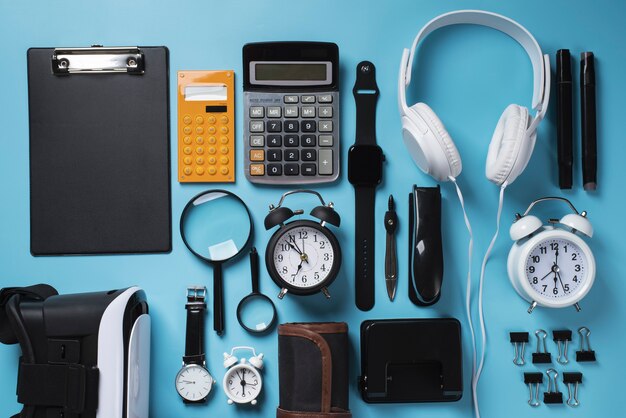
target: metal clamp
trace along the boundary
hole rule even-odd
[[[546,343],[547,333],[544,329],[540,329],[534,332],[537,339],[537,346],[536,351],[532,355],[532,364],[543,364],[552,362],[551,355],[548,351]]]
[[[513,363],[518,366],[522,366],[525,365],[524,354],[525,350],[525,346],[529,341],[529,332],[510,332],[510,341],[514,346],[514,356]]]
[[[144,55],[138,47],[104,47],[95,45],[89,48],[56,48],[51,58],[52,70],[53,74],[58,75],[64,75],[77,73],[90,74],[113,73],[143,74],[145,68]]]
[[[563,399],[562,394],[558,388],[558,383],[557,379],[559,374],[555,369],[548,369],[546,372],[547,378],[548,376],[547,390],[544,394],[544,404],[563,404]]]
[[[576,362],[592,362],[596,361],[595,351],[591,349],[589,337],[591,332],[588,328],[583,326],[578,329],[578,333],[580,334],[581,343],[580,346],[580,350],[576,352]]]
[[[524,383],[528,386],[529,390],[529,397],[528,404],[533,407],[536,407],[540,405],[539,396],[539,388],[543,381],[543,374],[539,372],[535,372],[533,373],[524,373]]]
[[[568,344],[572,339],[572,332],[569,330],[557,330],[553,332],[553,339],[557,344],[558,353],[557,362],[564,365],[569,363],[569,360],[567,356],[568,348]]]
[[[579,386],[582,382],[582,373],[578,372],[567,372],[563,374],[563,382],[567,385],[568,391],[568,397],[567,404],[572,407],[576,407],[580,405],[578,397],[578,390]]]

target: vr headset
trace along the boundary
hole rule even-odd
[[[17,389],[18,402],[24,405],[22,411],[11,418],[149,418],[150,319],[145,294],[139,287],[103,292],[67,295],[61,295],[49,285],[41,284],[22,288],[7,288],[0,290],[0,342],[7,344],[20,344],[22,355],[19,362]]]

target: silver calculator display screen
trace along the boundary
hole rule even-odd
[[[250,64],[250,84],[273,85],[303,86],[320,85],[330,85],[332,82],[332,66],[331,62],[324,61],[306,62],[290,62],[268,61],[252,61]]]

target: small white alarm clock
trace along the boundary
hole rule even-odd
[[[532,202],[523,215],[516,214],[516,219],[510,229],[510,236],[514,243],[508,255],[508,273],[510,281],[518,294],[531,303],[527,312],[531,313],[536,306],[559,308],[574,306],[578,312],[580,307],[578,302],[585,297],[593,285],[596,273],[595,259],[590,247],[580,236],[593,237],[593,228],[585,212],[579,213],[568,199],[557,197],[545,197]],[[566,202],[574,213],[568,214],[559,220],[551,220],[545,226],[537,217],[528,214],[537,203],[554,200]]]
[[[252,405],[257,405],[257,398],[260,394],[262,389],[262,378],[259,371],[263,368],[263,353],[257,355],[255,351],[252,347],[241,347],[233,347],[230,353],[224,353],[224,367],[228,369],[223,380],[223,389],[228,398],[228,404],[244,404],[249,403]],[[250,350],[253,355],[248,361],[243,357],[240,361],[233,353],[238,350]]]

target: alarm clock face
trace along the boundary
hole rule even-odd
[[[341,262],[341,253],[337,239],[329,230],[312,221],[305,220],[291,222],[278,230],[271,239],[267,247],[266,261],[270,275],[279,286],[285,287],[295,294],[311,294],[323,287],[330,285],[337,275]]]
[[[192,364],[184,367],[180,370],[176,377],[176,389],[180,396],[189,401],[198,401],[207,397],[211,390],[214,381],[212,377],[206,369],[199,365]]]
[[[533,290],[545,298],[560,299],[575,295],[585,286],[588,275],[588,261],[585,253],[580,246],[569,240],[561,238],[552,238],[541,241],[534,246],[527,255],[525,263],[526,278]]]
[[[242,404],[254,401],[260,393],[262,388],[262,380],[257,370],[253,367],[246,364],[239,364],[228,370],[224,378],[223,384],[224,390],[229,399],[236,403]]]

